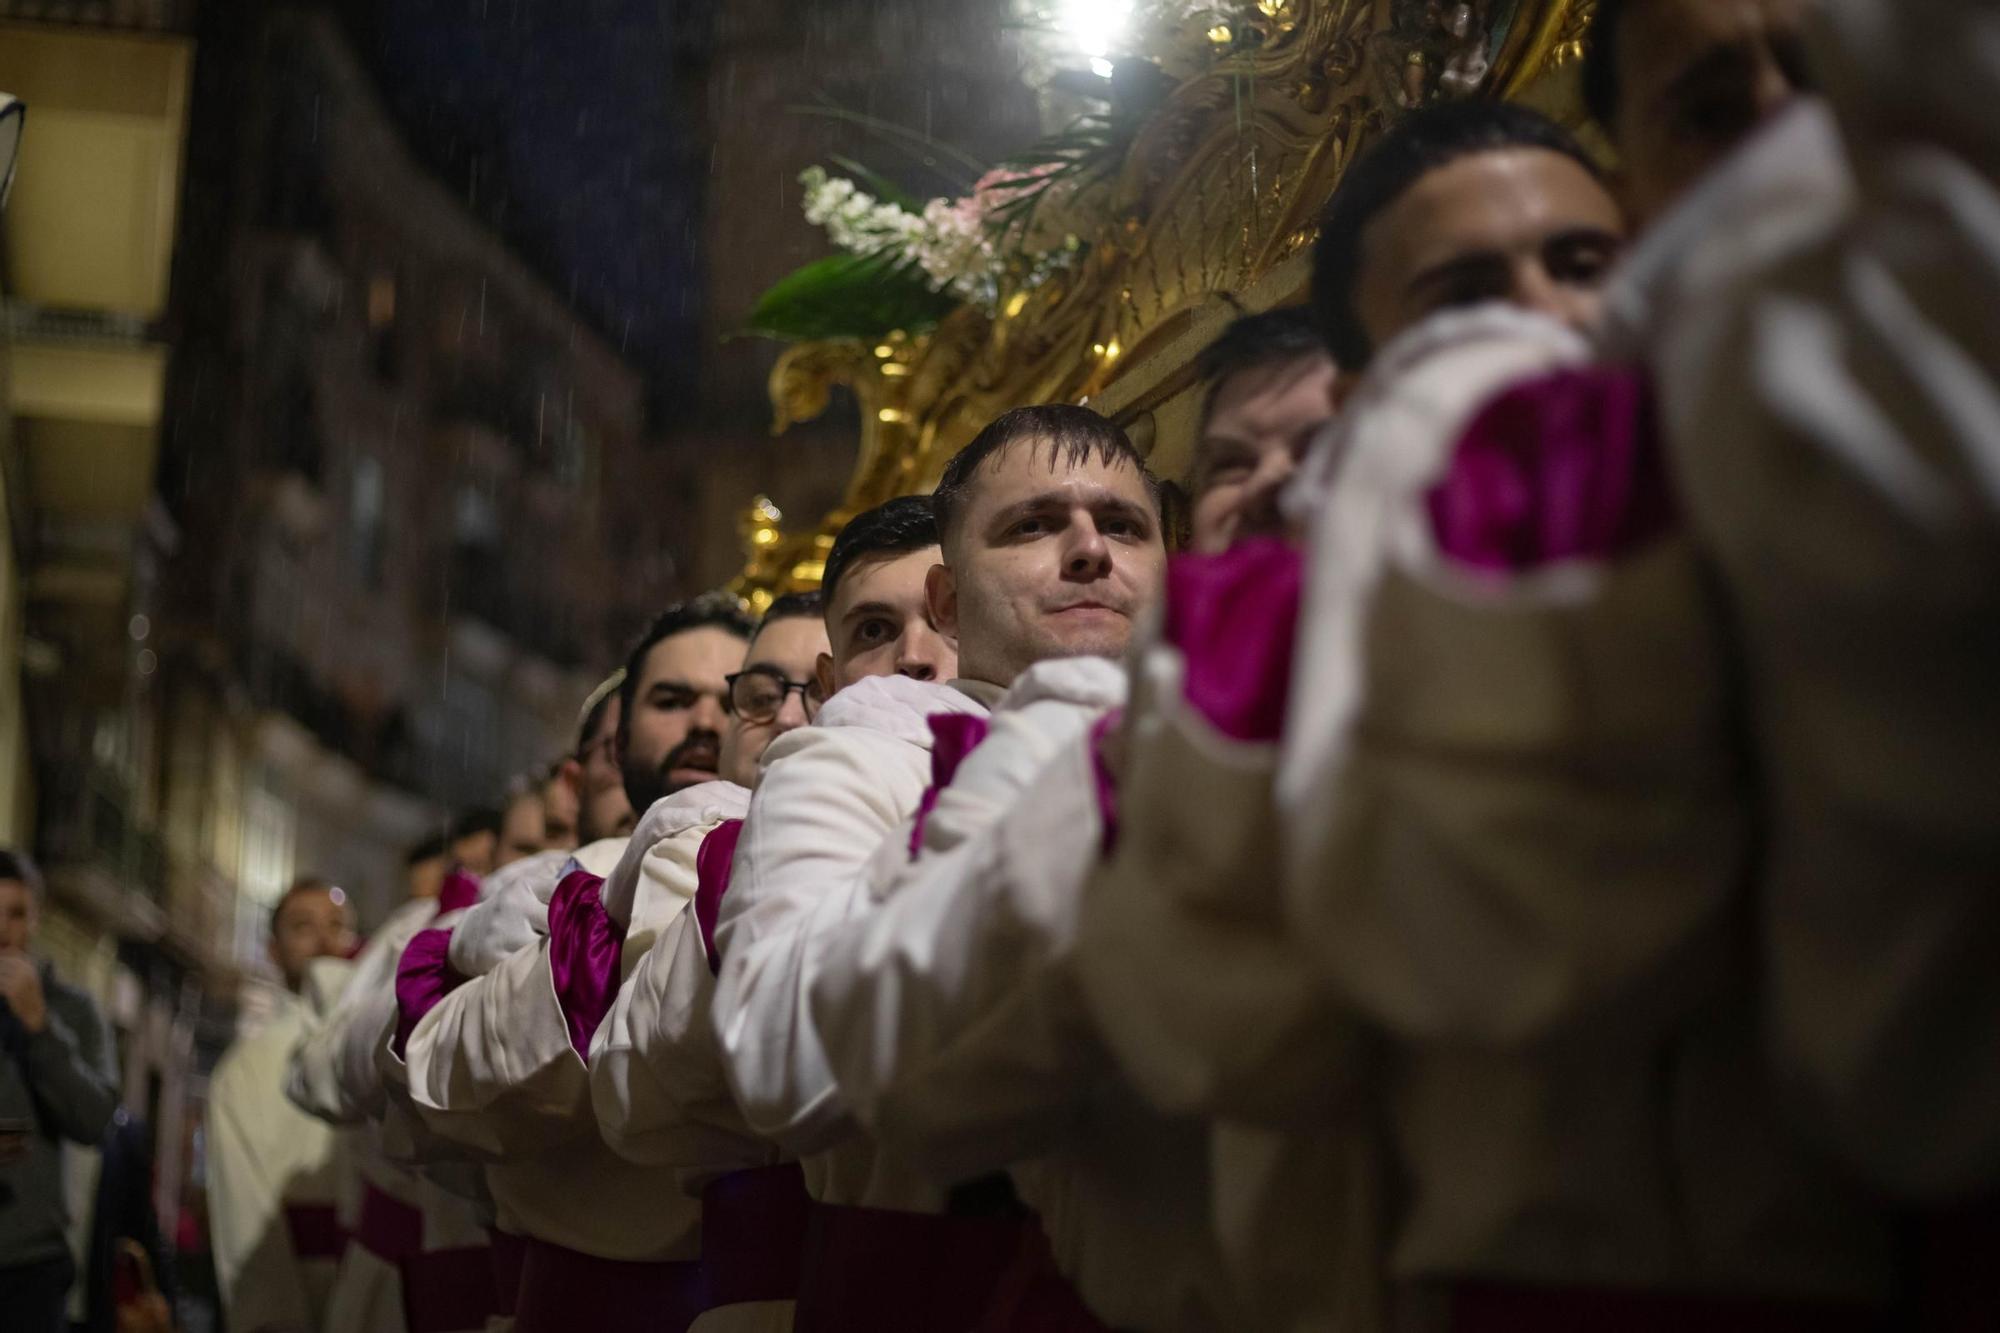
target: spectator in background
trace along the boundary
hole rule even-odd
[[[207,1115],[207,1180],[212,1246],[223,1307],[231,1333],[289,1333],[322,1328],[336,1268],[345,1244],[335,1211],[339,1166],[333,1129],[292,1106],[282,1090],[290,1052],[310,1029],[311,1015],[300,993],[313,958],[345,958],[354,942],[351,911],[341,890],[323,880],[302,877],[281,897],[272,912],[270,955],[285,984],[267,1024],[230,1045],[212,1075]]]
[[[39,928],[43,889],[38,870],[24,854],[0,848],[0,1240],[0,1320],[11,1333],[44,1333],[65,1328],[65,1304],[76,1271],[66,1238],[69,1205],[64,1195],[60,1140],[96,1146],[118,1102],[115,1054],[104,1022],[87,994],[58,980],[51,965],[28,952]]]
[[[495,869],[500,852],[503,818],[501,810],[486,807],[464,811],[453,822],[447,837],[447,862],[476,876],[485,876]]]
[[[446,841],[442,835],[432,835],[414,846],[406,856],[406,880],[407,898],[434,899],[438,897],[448,865]]]

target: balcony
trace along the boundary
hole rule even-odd
[[[59,760],[44,764],[40,776],[37,843],[55,894],[93,915],[117,933],[134,939],[160,939],[167,927],[166,903],[167,863],[161,838],[132,818],[128,793],[117,778],[93,763]]]

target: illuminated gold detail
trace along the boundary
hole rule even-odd
[[[1394,6],[1374,0],[1261,0],[1242,6],[1211,69],[1176,88],[1138,131],[1127,156],[1087,211],[1066,222],[1088,249],[1077,265],[1035,292],[1009,296],[998,320],[961,307],[924,336],[793,345],[784,350],[770,376],[775,433],[820,415],[837,385],[851,389],[860,409],[861,436],[854,470],[842,502],[808,531],[784,533],[776,516],[744,518],[749,560],[735,587],[746,595],[813,586],[833,536],[852,515],[897,495],[928,491],[951,456],[1000,411],[1025,403],[1085,400],[1129,425],[1147,421],[1149,459],[1168,476],[1183,470],[1199,423],[1199,385],[1192,366],[1200,347],[1237,314],[1304,299],[1316,216],[1350,162],[1396,115],[1379,104],[1383,80],[1370,63],[1370,39],[1389,28]],[[1583,120],[1569,63],[1586,27],[1595,0],[1490,0],[1486,8],[1501,38],[1482,94],[1529,101],[1574,126]]]

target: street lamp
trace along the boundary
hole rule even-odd
[[[3,209],[13,183],[20,142],[24,126],[26,105],[11,94],[0,93],[0,209]]]

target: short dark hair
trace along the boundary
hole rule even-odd
[[[854,516],[840,530],[827,557],[821,583],[825,607],[831,608],[840,581],[857,561],[881,555],[902,555],[941,544],[932,496],[899,496]]]
[[[1608,132],[1614,132],[1623,80],[1618,65],[1618,43],[1624,19],[1632,6],[1627,0],[1600,0],[1584,37],[1580,77],[1584,104],[1594,119]]]
[[[12,880],[21,883],[27,890],[32,900],[40,905],[45,895],[45,886],[40,870],[32,858],[26,852],[9,848],[0,848],[0,881]]]
[[[447,844],[481,833],[491,833],[498,837],[503,824],[503,811],[494,807],[477,807],[460,812],[452,821],[447,836]]]
[[[1348,169],[1323,214],[1313,264],[1310,305],[1319,328],[1337,363],[1348,371],[1364,368],[1375,350],[1354,306],[1364,233],[1369,224],[1425,176],[1460,159],[1488,152],[1527,148],[1548,150],[1569,157],[1601,181],[1602,169],[1576,139],[1554,121],[1526,107],[1504,102],[1466,101],[1437,104],[1410,114]]]
[[[413,867],[425,861],[441,857],[447,853],[447,837],[441,832],[429,836],[412,846],[406,855],[405,861],[406,867]]]
[[[718,629],[749,642],[756,624],[735,594],[717,590],[704,593],[669,608],[655,619],[637,641],[627,657],[624,679],[619,688],[621,711],[617,731],[621,744],[629,735],[633,707],[646,658],[659,643],[676,635],[703,628]]]
[[[823,614],[823,596],[820,590],[809,590],[780,595],[774,599],[757,625],[757,633],[761,634],[763,630],[778,621],[789,619],[821,619]]]
[[[978,475],[988,460],[1021,442],[1046,446],[1051,467],[1063,462],[1073,466],[1095,459],[1106,464],[1129,463],[1141,476],[1156,514],[1160,504],[1158,483],[1126,433],[1115,422],[1088,408],[1063,403],[1013,408],[990,423],[948,463],[931,497],[941,543],[949,545],[963,519]]]
[[[307,874],[297,877],[279,896],[273,904],[269,918],[269,932],[275,936],[283,910],[295,898],[303,894],[317,892],[328,892],[338,895],[338,900],[344,902],[346,898],[332,881],[320,876]]]
[[[1202,350],[1197,365],[1198,375],[1206,385],[1202,415],[1204,424],[1212,410],[1215,393],[1227,379],[1242,372],[1287,364],[1309,357],[1332,356],[1309,307],[1291,306],[1239,317]]]

